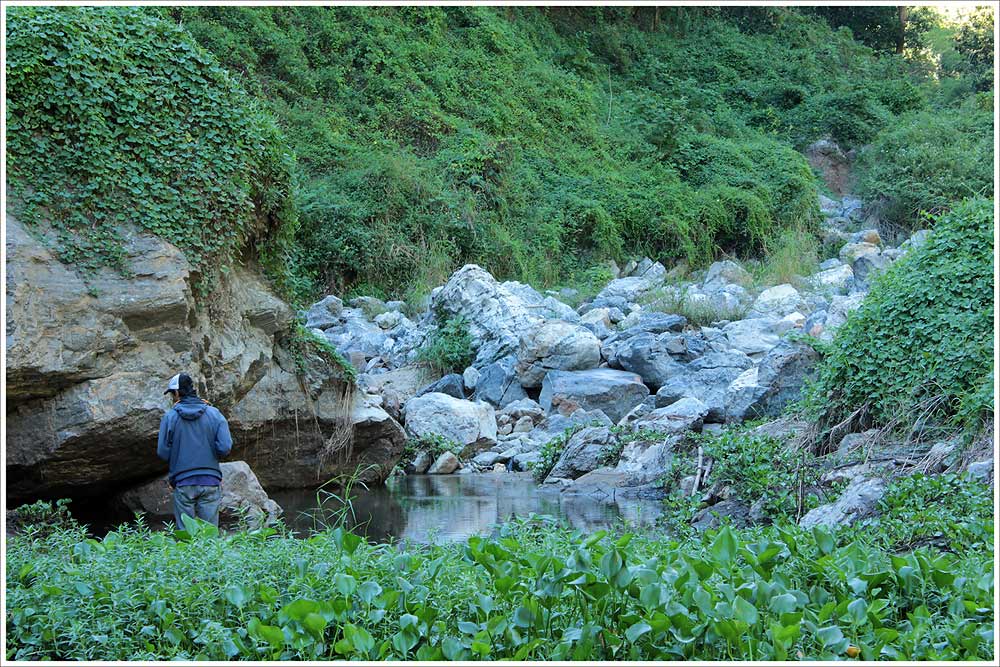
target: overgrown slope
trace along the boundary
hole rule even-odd
[[[459,262],[478,261],[497,275],[546,284],[561,281],[596,259],[638,253],[703,262],[721,251],[757,252],[782,230],[814,223],[816,183],[797,147],[827,133],[848,144],[868,141],[897,113],[921,106],[922,98],[896,58],[879,59],[845,33],[794,12],[763,12],[693,8],[663,11],[654,29],[651,10],[555,8],[269,8],[172,8],[168,13],[272,105],[297,153],[302,167],[301,225],[294,262],[301,292],[322,286],[379,294],[420,291],[442,280]]]
[[[272,118],[184,30],[141,8],[54,8],[20,7],[8,11],[7,42],[7,160],[14,213],[57,248],[61,259],[86,272],[108,264],[123,267],[122,225],[132,224],[177,244],[205,278],[212,278],[252,241],[273,249],[279,239],[294,234],[295,216],[291,200],[292,158]]]

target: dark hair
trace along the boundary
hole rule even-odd
[[[196,395],[193,380],[188,374],[184,373],[179,375],[178,382],[178,393],[179,397],[183,397]]]

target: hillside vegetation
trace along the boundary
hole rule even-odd
[[[270,103],[299,159],[301,228],[294,263],[302,291],[324,286],[383,296],[433,287],[463,262],[478,262],[495,274],[547,285],[566,280],[599,259],[637,254],[704,263],[722,251],[748,254],[762,251],[786,229],[809,230],[815,222],[816,180],[797,149],[827,133],[848,147],[872,140],[898,114],[923,107],[925,98],[895,57],[878,58],[844,31],[833,32],[825,22],[793,12],[723,14],[714,10],[666,10],[655,31],[640,10],[508,8],[214,8],[172,9],[169,14]]]

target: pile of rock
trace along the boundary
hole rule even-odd
[[[897,249],[887,248],[860,201],[847,196],[838,201],[821,198],[825,235],[841,244],[839,256],[823,262],[816,274],[757,290],[749,273],[733,260],[720,261],[683,279],[683,266],[671,271],[648,257],[611,268],[614,277],[600,292],[574,309],[559,299],[567,291],[543,293],[518,282],[499,282],[478,265],[463,266],[431,294],[427,310],[413,320],[401,314],[402,304],[354,299],[347,307],[331,296],[310,308],[308,323],[364,369],[359,384],[368,392],[381,394],[387,411],[401,420],[411,438],[442,437],[454,447],[432,460],[425,454],[408,469],[433,472],[524,471],[539,459],[542,446],[571,427],[577,429],[544,482],[575,492],[604,492],[610,487],[638,494],[670,468],[672,449],[686,431],[778,415],[799,396],[819,357],[812,348],[789,337],[793,331],[828,340],[862,301],[875,276],[922,239],[921,233]],[[460,316],[468,323],[475,362],[461,372],[418,384],[414,361],[420,346],[447,318]],[[670,308],[687,303],[716,310],[720,318],[710,326],[695,326]],[[634,437],[635,433],[657,433],[655,438]],[[624,445],[620,433],[633,434]]]

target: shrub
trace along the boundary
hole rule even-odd
[[[565,429],[563,433],[551,439],[544,444],[539,451],[539,458],[529,465],[532,475],[536,482],[540,483],[544,481],[560,458],[570,440],[582,427],[578,425]]]
[[[829,425],[840,421],[864,406],[877,423],[899,416],[909,423],[933,405],[927,417],[953,417],[970,395],[982,396],[976,403],[984,410],[992,401],[992,389],[985,389],[987,376],[992,372],[993,308],[993,200],[970,199],[937,218],[927,243],[914,249],[878,277],[863,304],[838,331],[806,400],[813,414]]]
[[[921,220],[919,213],[923,211],[936,215],[962,199],[975,196],[993,197],[993,161],[994,151],[993,112],[979,111],[967,105],[957,110],[925,111],[905,115],[876,139],[861,155],[858,162],[859,194],[868,201],[884,201],[882,219],[907,228],[915,228]]]
[[[508,523],[496,537],[473,537],[461,544],[368,544],[363,537],[336,528],[300,541],[268,530],[219,536],[203,529],[153,534],[143,527],[126,525],[100,539],[89,539],[78,530],[59,531],[42,540],[15,536],[6,541],[6,660],[210,660],[418,660],[609,661],[724,660],[735,655],[770,662],[796,658],[829,663],[856,656],[867,660],[988,660],[993,654],[993,537],[989,518],[981,518],[983,548],[961,549],[952,554],[928,548],[891,552],[864,531],[803,530],[791,524],[741,531],[728,528],[676,538],[659,534],[580,534],[536,518]]]
[[[8,29],[8,164],[15,213],[53,245],[62,260],[87,273],[108,265],[126,269],[121,229],[129,223],[178,245],[207,280],[203,287],[245,247],[269,246],[271,255],[279,255],[296,223],[291,194],[293,161],[272,117],[259,108],[210,54],[196,44],[184,30],[141,8],[21,7],[10,10]]]
[[[422,361],[426,362],[436,371],[441,374],[445,374],[453,372],[461,372],[473,362],[475,356],[472,350],[472,341],[467,322],[463,317],[454,317],[447,320],[431,335],[430,339],[420,351],[418,357]]]

